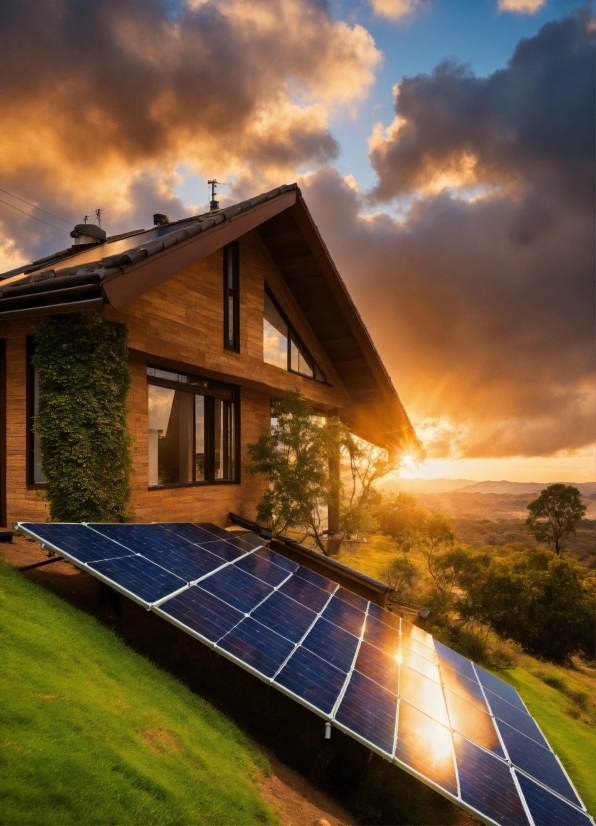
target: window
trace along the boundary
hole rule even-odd
[[[35,346],[34,337],[28,337],[27,342],[27,431],[28,452],[27,471],[28,483],[34,485],[47,484],[47,480],[41,468],[39,437],[33,430],[34,417],[39,413],[39,385],[37,368],[31,362]]]
[[[235,352],[239,352],[239,244],[235,242],[224,247],[224,347]]]
[[[237,482],[237,411],[235,388],[187,375],[148,366],[149,444],[149,487],[156,487],[216,482]]]
[[[326,378],[308,352],[295,331],[286,319],[270,291],[266,286],[264,298],[263,333],[263,359],[267,363],[298,374],[324,382]]]

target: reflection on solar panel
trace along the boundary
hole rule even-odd
[[[432,638],[428,633],[263,546],[252,533],[238,537],[212,525],[183,523],[95,525],[20,523],[18,527],[110,586],[154,612],[298,702],[377,753],[390,760],[487,823],[508,826],[587,826],[593,823],[564,770],[514,688]]]

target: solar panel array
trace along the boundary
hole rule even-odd
[[[18,527],[109,585],[180,628],[303,705],[387,759],[392,761],[487,822],[509,826],[576,826],[594,824],[562,766],[514,688],[437,641],[425,631],[267,548],[254,534],[233,535],[211,524],[171,523],[149,524],[96,524],[20,523]]]

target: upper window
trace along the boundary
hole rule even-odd
[[[239,246],[236,241],[224,247],[224,347],[229,350],[239,352]]]
[[[40,447],[39,435],[34,432],[33,427],[34,417],[39,413],[39,385],[37,368],[31,362],[35,345],[33,337],[28,337],[27,342],[27,362],[28,366],[27,385],[27,415],[28,431],[27,435],[28,447],[28,460],[27,475],[29,484],[47,484],[47,479],[41,468]]]
[[[237,481],[237,415],[236,392],[234,388],[184,374],[148,367],[149,441],[149,487],[214,482]]]
[[[289,323],[276,302],[268,287],[265,287],[263,325],[263,358],[265,362],[289,371],[324,382],[326,378],[306,349],[293,328]]]

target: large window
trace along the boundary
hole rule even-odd
[[[149,442],[149,487],[237,481],[237,439],[238,435],[236,390],[231,387],[195,377],[148,366]]]
[[[239,246],[236,241],[224,247],[224,347],[229,350],[239,352]]]
[[[307,350],[279,307],[268,287],[266,287],[264,298],[263,331],[263,359],[267,363],[298,374],[324,382],[327,379]]]
[[[34,337],[28,337],[27,342],[27,435],[28,446],[27,477],[28,484],[34,485],[47,484],[47,479],[41,468],[39,437],[33,430],[34,418],[39,413],[39,385],[37,369],[31,362],[35,346]]]

